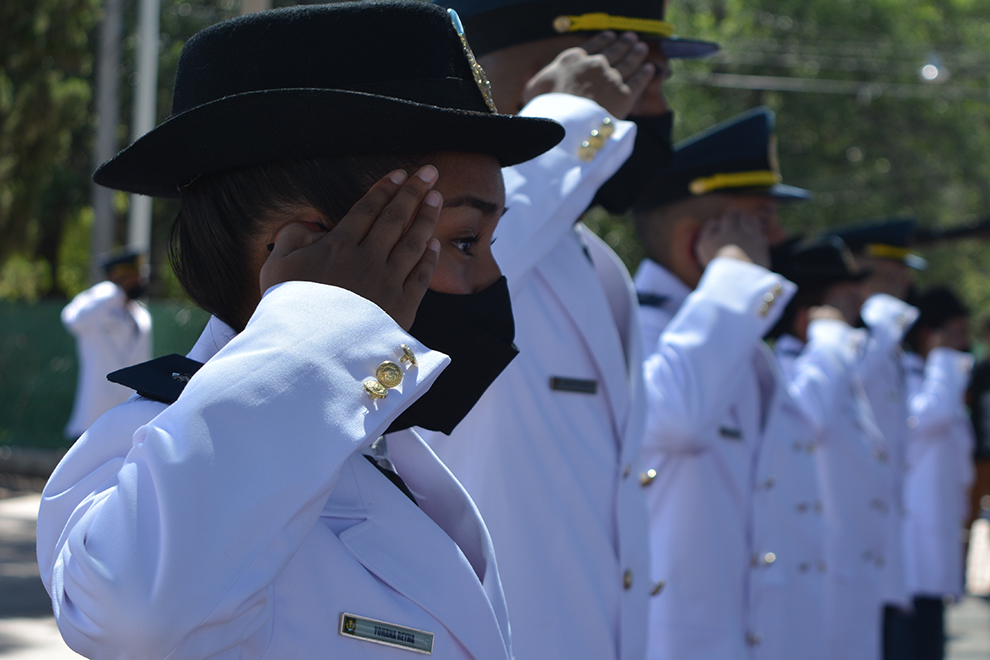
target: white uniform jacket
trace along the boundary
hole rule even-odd
[[[794,658],[805,660],[824,660],[828,657],[825,645],[825,597],[829,575],[826,558],[824,505],[818,470],[818,438],[788,387],[788,380],[779,372],[756,466],[752,514],[752,552],[749,588],[749,627],[753,659],[780,660]],[[789,334],[776,341],[774,352],[787,351]]]
[[[961,596],[963,591],[963,531],[968,521],[969,509],[968,492],[975,478],[972,456],[975,442],[972,426],[964,401],[973,362],[971,355],[946,348],[934,348],[924,361],[915,353],[905,353],[904,358],[909,397],[908,469],[905,481],[905,561],[910,594],[930,597]]]
[[[862,318],[869,331],[869,340],[865,346],[859,369],[868,399],[883,438],[884,476],[887,492],[884,499],[890,505],[890,514],[886,519],[886,537],[884,599],[887,604],[903,606],[911,602],[907,587],[903,553],[904,513],[903,496],[904,476],[907,469],[907,393],[900,344],[905,334],[917,318],[918,309],[888,294],[875,294],[865,302],[861,311]]]
[[[628,272],[611,250],[578,221],[598,189],[626,160],[634,143],[634,125],[612,118],[594,102],[568,95],[552,94],[536,97],[520,114],[553,118],[565,125],[567,136],[557,147],[533,160],[504,170],[508,211],[498,227],[493,249],[511,290],[519,354],[450,437],[434,434],[427,440],[475,499],[492,533],[512,622],[513,647],[519,660],[543,660],[549,658],[641,659],[645,653],[647,603],[650,589],[645,503],[638,464],[643,418],[638,312]],[[591,155],[580,146],[608,118],[615,132]]]
[[[793,347],[797,339],[784,337],[778,344],[778,354],[791,391],[812,430],[822,491],[826,528],[825,552],[828,578],[825,600],[826,614],[824,618],[827,657],[833,660],[876,659],[880,653],[880,621],[887,543],[885,522],[890,515],[882,437],[873,418],[858,372],[864,334],[839,321],[819,320],[809,326],[809,343],[796,358]]]
[[[404,408],[426,391],[449,359],[420,345],[374,304],[340,288],[294,281],[269,289],[245,330],[237,336],[213,318],[189,357],[206,362],[171,406],[135,396],[99,419],[62,460],[45,489],[38,519],[38,560],[61,632],[71,648],[91,658],[407,658],[410,650],[372,642],[424,643],[422,632],[433,634],[433,657],[505,660],[511,657],[506,610],[489,536],[470,498],[419,437],[410,431],[389,435],[392,461],[419,503],[419,508],[360,454]],[[383,399],[373,401],[362,387],[383,360],[400,361],[402,343],[411,347],[419,366],[405,365],[404,380]],[[358,617],[357,636],[340,634],[344,612]]]
[[[130,389],[105,379],[108,373],[151,359],[152,349],[151,318],[144,305],[137,301],[129,301],[124,291],[112,282],[104,281],[77,295],[61,312],[62,323],[76,338],[79,369],[73,410],[65,429],[66,437],[76,439],[103,413],[126,400],[132,393]]]
[[[665,305],[643,308],[644,335],[655,342],[643,366],[648,402],[647,430],[643,445],[644,463],[657,474],[647,493],[650,515],[653,577],[666,583],[662,595],[651,602],[648,658],[668,660],[691,659],[732,660],[751,657],[749,647],[761,643],[762,633],[752,630],[750,585],[761,583],[766,573],[753,577],[753,525],[754,484],[763,436],[769,420],[778,378],[775,364],[761,340],[794,294],[795,285],[762,267],[730,259],[716,259],[709,264],[697,288],[692,293],[670,273],[654,262],[644,261],[635,275],[639,296]]]

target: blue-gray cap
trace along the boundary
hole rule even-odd
[[[675,146],[674,157],[667,171],[638,205],[642,209],[658,207],[680,200],[712,193],[765,195],[783,201],[795,201],[811,199],[812,193],[805,189],[782,184],[774,134],[775,114],[767,108],[761,106],[731,118],[689,138]]]
[[[464,24],[473,49],[479,56],[507,47],[551,37],[574,33],[593,33],[608,30],[619,32],[634,31],[642,38],[660,40],[666,58],[700,58],[716,52],[719,47],[716,43],[674,36],[674,27],[664,20],[666,0],[437,0],[437,4],[456,10]]]
[[[831,233],[842,238],[854,253],[863,255],[900,261],[909,267],[918,270],[927,269],[927,261],[911,251],[910,247],[916,228],[916,220],[902,217],[873,220],[835,229]]]

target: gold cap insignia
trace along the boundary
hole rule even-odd
[[[484,70],[477,61],[467,40],[463,26],[456,11],[448,8],[448,12],[454,28],[460,39],[475,81],[484,99],[486,104],[492,113],[498,113],[491,91],[491,84]]]

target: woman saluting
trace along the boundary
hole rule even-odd
[[[39,564],[62,634],[72,648],[91,658],[385,658],[420,651],[446,658],[510,658],[506,611],[489,538],[474,504],[409,425],[449,431],[514,353],[506,287],[489,249],[504,203],[500,166],[531,158],[559,141],[563,131],[551,122],[498,115],[454,17],[437,7],[413,2],[357,3],[264,11],[201,31],[182,51],[170,118],[99,169],[95,180],[111,188],[183,200],[170,245],[174,267],[189,295],[214,315],[186,362],[150,363],[118,376],[140,393],[99,419],[68,453],[46,487],[38,522]]]

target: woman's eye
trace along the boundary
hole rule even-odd
[[[456,248],[468,254],[471,254],[481,237],[476,235],[469,237],[461,238],[454,241],[454,244]]]

